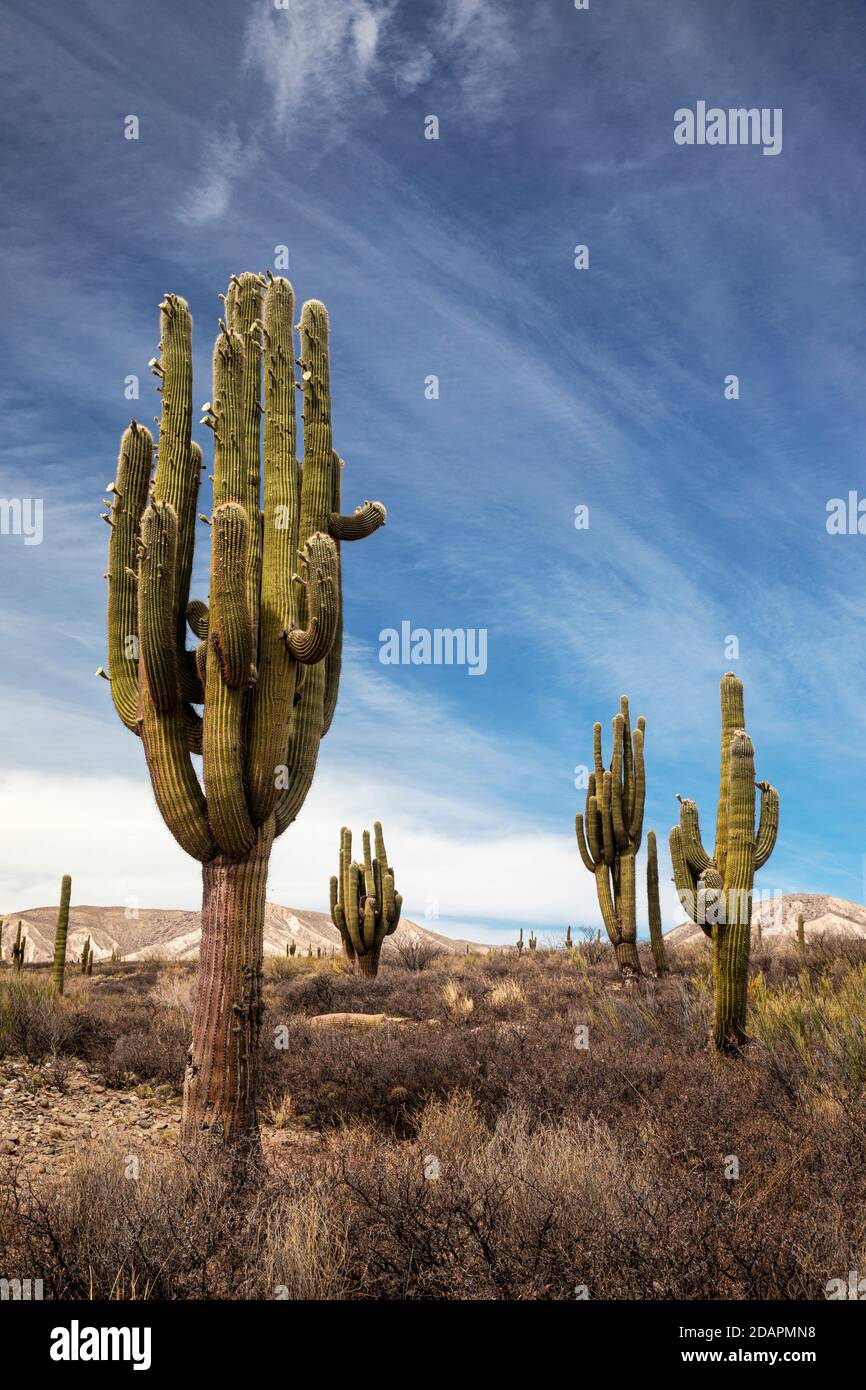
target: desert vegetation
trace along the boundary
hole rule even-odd
[[[180,1102],[195,999],[195,966],[146,962],[103,963],[88,977],[74,972],[62,997],[51,986],[49,966],[0,973],[0,1066],[24,1058],[28,1069],[2,1099],[64,1107],[69,1064],[81,1065],[100,1091],[92,1114],[107,1113],[110,1097],[137,1097],[140,1111],[173,1095],[179,1119],[147,1144],[138,1124],[104,1129],[88,1141],[73,1129],[38,1175],[27,1158],[23,1117],[15,1153],[1,1157],[0,1264],[42,1272],[48,1297],[573,1299],[822,1298],[827,1280],[865,1261],[862,1182],[866,1140],[866,943],[847,940],[796,943],[783,949],[754,948],[750,963],[750,1047],[731,1057],[706,1046],[713,1005],[711,948],[705,943],[668,952],[668,972],[655,979],[650,946],[636,946],[645,982],[638,993],[625,986],[613,947],[591,941],[565,949],[439,957],[420,972],[386,959],[375,977],[361,977],[340,960],[274,957],[265,961],[259,1050],[261,1151],[242,1176],[210,1154],[190,1160],[178,1146]]]

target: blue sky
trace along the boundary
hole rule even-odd
[[[389,526],[346,556],[347,655],[338,713],[305,811],[275,849],[269,895],[293,906],[323,908],[340,826],[382,820],[410,914],[476,936],[600,920],[574,841],[574,766],[590,761],[592,721],[608,724],[623,690],[648,721],[648,822],[665,847],[679,792],[696,797],[710,826],[718,792],[718,678],[729,668],[742,676],[758,771],[781,790],[781,837],[759,886],[863,900],[866,644],[866,536],[827,534],[827,500],[866,490],[863,275],[866,22],[859,0],[781,6],[771,0],[594,0],[581,12],[568,0],[327,0],[232,5],[94,0],[44,8],[6,0],[3,291],[7,320],[0,496],[44,499],[43,544],[0,535],[0,795],[4,827],[0,912],[52,901],[61,872],[73,873],[75,901],[196,906],[199,871],[173,843],[152,804],[140,745],[117,721],[95,667],[104,662],[105,528],[97,516],[130,409],[123,378],[141,374],[140,419],[158,411],[146,364],[157,344],[157,303],[166,290],[185,295],[194,313],[198,402],[210,398],[209,357],[228,275],[273,267],[274,246],[286,243],[298,297],[322,297],[331,311],[334,418],[347,506],[373,496],[388,504]],[[415,625],[488,629],[488,671],[380,665],[378,633],[406,618]],[[783,148],[676,146],[673,112],[697,103],[783,109]],[[589,245],[590,269],[574,269],[574,245]],[[139,116],[140,139],[124,140],[126,115]],[[740,400],[723,397],[728,374],[740,377]],[[439,116],[439,140],[423,138],[428,115]],[[577,505],[589,506],[589,529],[574,529]],[[439,400],[424,398],[428,375],[440,377]],[[207,546],[196,564],[203,595]]]

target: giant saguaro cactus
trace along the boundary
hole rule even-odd
[[[779,795],[768,782],[755,783],[754,748],[745,730],[743,685],[730,671],[723,676],[720,687],[722,720],[720,786],[714,851],[711,858],[702,845],[696,802],[680,798],[680,823],[670,832],[670,848],[676,886],[684,911],[713,941],[714,1002],[713,1041],[721,1052],[737,1052],[746,1040],[746,1019],[752,897],[755,872],[766,863],[775,845],[779,816]],[[761,792],[759,823],[755,829],[756,786]]]
[[[636,943],[636,897],[635,858],[641,842],[645,794],[644,743],[645,719],[640,716],[631,732],[628,698],[622,695],[621,710],[613,719],[613,746],[611,768],[605,771],[602,752],[602,725],[594,724],[594,772],[589,775],[585,818],[578,812],[575,824],[579,850],[586,868],[594,875],[599,903],[605,927],[613,945],[620,970],[625,979],[633,979],[642,974]]]
[[[330,725],[337,699],[342,645],[340,542],[366,537],[385,522],[385,507],[370,501],[350,516],[340,514],[341,460],[332,447],[327,311],[319,301],[306,302],[299,317],[301,382],[295,382],[294,293],[287,279],[245,274],[231,279],[214,351],[212,400],[201,408],[214,437],[213,509],[211,528],[210,602],[188,601],[202,453],[192,439],[192,320],[185,300],[168,294],[160,306],[161,356],[151,362],[162,396],[157,467],[151,481],[152,438],[135,420],[123,436],[110,516],[108,633],[111,693],[122,722],[141,736],[158,807],[180,846],[203,864],[202,936],[191,1045],[184,1087],[183,1142],[207,1133],[229,1143],[255,1134],[255,1061],[261,1017],[261,967],[267,867],[273,840],[296,818],[313,780],[320,741]],[[303,464],[296,457],[296,387],[303,391]],[[194,654],[185,645],[186,623],[199,641]],[[203,756],[203,786],[192,761],[195,753]]]
[[[362,837],[364,862],[360,864],[352,861],[352,835],[348,828],[342,827],[338,875],[330,878],[330,902],[332,919],[340,932],[345,958],[358,974],[369,977],[377,974],[382,945],[385,937],[395,931],[400,918],[402,898],[395,890],[394,870],[388,864],[381,824],[374,822],[375,859],[371,854],[370,833],[365,830]]]
[[[59,993],[63,994],[70,898],[71,894],[71,879],[70,875],[64,875],[61,882],[61,892],[55,934],[54,952],[52,978],[53,982]]]

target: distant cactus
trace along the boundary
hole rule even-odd
[[[17,926],[16,938],[12,950],[12,959],[13,967],[16,972],[20,973],[23,967],[24,961],[26,942],[26,936],[22,936],[22,923],[19,919]]]
[[[532,932],[531,930],[528,942],[528,946],[531,951],[535,951],[537,948],[537,938],[533,930]]]
[[[330,879],[330,903],[332,920],[340,932],[345,958],[358,974],[369,977],[377,975],[382,945],[385,937],[395,931],[400,919],[402,897],[395,889],[394,870],[389,866],[381,825],[378,821],[374,823],[375,858],[371,857],[370,833],[365,830],[362,837],[364,860],[363,865],[352,861],[352,835],[348,828],[342,827],[338,875]]]
[[[572,949],[573,944],[570,924],[568,924],[565,939],[565,946],[568,950]]]
[[[662,930],[656,835],[654,831],[649,831],[647,837],[647,892],[648,912],[651,946],[657,976],[661,976],[667,972],[666,953]]]
[[[53,984],[61,995],[64,990],[64,980],[71,886],[71,878],[68,874],[62,877],[61,886],[60,901],[55,933],[54,954],[52,976]]]
[[[797,943],[800,950],[805,949],[805,921],[803,913],[798,913],[797,920]]]
[[[310,942],[308,945],[307,957],[312,958],[313,953],[312,949],[312,945]]]
[[[296,953],[296,944],[294,939],[290,944],[288,948],[288,954],[293,957]]]
[[[602,753],[602,725],[594,724],[594,772],[589,776],[585,817],[577,814],[575,824],[579,851],[585,866],[595,877],[597,894],[604,924],[615,951],[621,973],[628,980],[643,975],[637,950],[635,858],[641,842],[645,794],[644,746],[645,719],[640,717],[631,733],[628,697],[622,695],[620,712],[613,720],[613,750],[610,770],[605,770]]]
[[[720,690],[722,723],[720,788],[714,853],[711,859],[701,843],[697,803],[680,797],[680,823],[670,833],[670,848],[676,886],[684,910],[713,942],[714,1011],[712,1040],[720,1052],[737,1052],[746,1040],[746,1022],[752,898],[755,872],[766,863],[775,845],[779,818],[779,795],[768,782],[755,783],[754,748],[745,730],[743,685],[730,671],[722,678]],[[755,829],[755,786],[761,791],[759,824]]]
[[[519,930],[518,939],[516,945],[516,949],[518,954],[522,953],[524,949],[523,929],[522,926]]]
[[[81,968],[82,975],[88,975],[92,974],[92,954],[91,939],[88,935],[83,948],[80,962]]]

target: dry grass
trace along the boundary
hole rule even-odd
[[[124,1175],[122,1150],[94,1147],[65,1186],[29,1194],[23,1174],[0,1187],[0,1267],[38,1270],[54,1297],[572,1299],[581,1285],[594,1298],[822,1298],[826,1281],[866,1264],[862,1179],[866,1157],[866,947],[823,943],[804,952],[756,953],[750,1015],[753,1044],[739,1061],[716,1060],[707,1044],[711,999],[705,950],[675,956],[670,976],[626,994],[608,950],[592,961],[583,951],[439,959],[421,973],[386,964],[372,982],[323,965],[267,975],[262,1055],[262,1121],[287,1133],[271,1169],[241,1186],[211,1161],[189,1166],[176,1154],[153,1154],[135,1182]],[[40,1075],[72,1054],[85,1056],[108,1076],[182,1081],[189,969],[175,965],[143,974],[119,971],[83,996],[58,1000],[32,979],[0,978],[0,1050],[29,1057]],[[410,1021],[366,1030],[320,1030],[310,1018],[330,1010],[397,1015]],[[589,1048],[574,1046],[578,1024],[588,1028]],[[288,1049],[272,1045],[278,1024],[288,1032]],[[737,1181],[725,1176],[731,1154],[740,1162]]]

